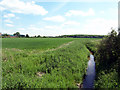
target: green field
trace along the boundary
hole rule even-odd
[[[2,41],[2,48],[10,48],[25,49],[34,49],[45,50],[51,48],[49,49],[54,48],[55,48],[63,44],[64,43],[66,43],[74,40],[76,39],[70,38],[72,39],[62,38],[11,38],[13,39],[9,38],[3,38]]]
[[[46,39],[40,38],[28,38],[30,39],[22,38],[14,38],[16,39],[10,38],[3,38],[2,41],[3,48],[2,51],[3,52],[2,57],[3,61],[2,66],[3,71],[2,75],[3,75],[2,87],[5,88],[77,88],[77,83],[82,83],[83,76],[86,72],[87,64],[88,61],[87,56],[89,55],[89,51],[86,47],[86,43],[90,42],[91,41],[95,41],[99,39],[87,39],[81,38],[83,39],[63,38],[44,38]],[[44,74],[39,74],[42,73]]]

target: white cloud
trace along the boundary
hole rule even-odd
[[[74,28],[72,24],[71,26],[73,27],[66,27],[68,28],[63,27],[59,32],[61,35],[65,34],[63,35],[68,34],[92,34],[103,35],[107,35],[110,31],[111,33],[111,27],[115,28],[117,31],[117,20],[108,19],[100,18],[93,18],[95,19],[90,19],[88,20],[84,23],[80,23],[80,26],[76,28],[75,26]]]
[[[118,7],[114,7],[116,8],[109,8],[108,12],[112,15],[116,14],[117,16],[118,14]]]
[[[40,30],[42,28],[38,28],[33,25],[31,25],[26,29],[29,30]]]
[[[74,29],[74,32],[76,28],[75,28],[76,26],[79,26],[80,24],[79,22],[76,22],[76,21],[67,21],[63,23],[58,25],[48,25],[43,28],[44,31],[48,30],[47,34],[49,35],[51,33],[51,35],[59,35],[66,32],[67,29],[67,31],[70,30],[72,28],[72,31]],[[71,31],[68,31],[71,32]],[[75,26],[75,27],[74,26]],[[53,32],[54,32],[54,33]],[[56,32],[56,33],[55,32]],[[67,33],[68,33],[68,32]],[[52,33],[53,33],[53,34]]]
[[[120,0],[35,0],[38,2],[90,2],[88,3],[93,2],[118,2]]]
[[[17,13],[29,14],[40,15],[44,15],[48,13],[48,11],[46,11],[43,7],[36,4],[34,3],[36,2],[26,2],[26,3],[22,1],[18,0],[11,0],[13,1],[9,0],[3,0],[0,2],[0,6],[12,12]]]
[[[15,14],[10,13],[8,14],[7,14],[3,16],[4,18],[15,17]]]
[[[64,22],[64,23],[59,25],[58,27],[58,25],[54,26],[49,26],[47,30],[46,28],[43,32],[46,32],[45,36],[46,35],[54,35],[52,36],[59,35],[74,34],[91,34],[104,35],[109,34],[107,33],[111,32],[111,27],[115,28],[116,30],[117,28],[117,20],[108,19],[100,18],[93,18],[95,19],[90,19],[85,22],[87,23],[82,23],[84,24],[74,21],[70,21]],[[77,27],[74,25],[78,25]],[[68,27],[65,26],[67,25]]]
[[[13,23],[11,20],[7,19],[5,20],[4,21],[4,22],[9,23]]]
[[[46,29],[56,29],[60,27],[53,25],[49,26],[51,25],[43,27]]]
[[[32,1],[33,4],[35,4],[35,1]]]
[[[47,17],[43,19],[43,20],[56,22],[64,22],[65,20],[66,19],[62,16],[58,15],[59,16]]]
[[[16,30],[23,34],[29,34],[31,36],[37,35],[46,36],[56,36],[60,35],[73,34],[99,34],[97,35],[103,34],[107,34],[111,31],[111,27],[116,28],[117,28],[117,19],[115,20],[110,19],[98,18],[93,18],[95,19],[90,19],[85,21],[84,23],[80,23],[75,21],[67,21],[57,25],[46,25],[46,24],[41,26],[37,25],[29,25],[29,26],[25,28],[20,28]],[[11,32],[13,32],[12,29]],[[14,32],[16,32],[15,30]],[[77,25],[79,26],[76,26]]]
[[[9,27],[14,27],[14,25],[12,24],[4,24]]]
[[[67,16],[94,16],[95,14],[94,10],[91,8],[86,12],[79,10],[70,10],[64,15]]]
[[[83,33],[92,34],[100,34],[98,35],[103,34],[109,34],[107,33],[111,31],[111,27],[118,29],[117,28],[117,20],[109,20],[102,18],[97,18],[95,19],[87,20],[86,25],[84,25],[83,29],[82,27]]]
[[[104,14],[105,12],[104,11],[100,11],[100,14]]]
[[[75,21],[67,21],[62,25],[80,25],[80,23]]]

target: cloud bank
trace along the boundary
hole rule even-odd
[[[3,0],[0,2],[0,6],[1,10],[8,10],[14,13],[20,13],[27,14],[40,15],[45,15],[49,12],[47,11],[43,8],[43,7],[36,4],[34,3],[36,2],[31,1],[33,2],[25,2],[18,0]]]

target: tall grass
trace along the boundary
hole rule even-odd
[[[22,49],[11,49],[13,48],[5,49],[4,47],[3,52],[3,68],[2,66],[3,72],[3,88],[77,88],[76,83],[82,83],[82,79],[85,72],[86,74],[87,62],[87,57],[89,53],[89,52],[84,43],[91,39],[76,39],[78,40],[74,40],[74,42],[69,45],[66,46],[58,49],[54,51],[50,51],[42,53],[38,52],[37,51],[35,55],[34,52],[29,51],[29,48],[27,51]],[[38,73],[41,72],[46,73],[41,77],[36,74]],[[72,40],[68,40],[66,41],[70,41]]]

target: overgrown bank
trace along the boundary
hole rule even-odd
[[[95,51],[94,57],[95,55],[96,67],[96,73],[95,88],[120,88],[120,80],[119,75],[120,77],[119,71],[120,73],[119,69],[120,71],[120,35],[116,35],[118,34],[113,30],[109,35],[109,36],[105,38],[101,41],[97,43],[91,42],[90,42],[86,44],[88,48],[90,48],[94,53]]]
[[[55,51],[51,51],[43,53],[39,53],[39,51],[37,54],[31,53],[26,53],[26,51],[17,49],[3,49],[3,68],[2,66],[3,72],[3,80],[2,85],[4,89],[7,88],[49,88],[77,88],[76,83],[80,83],[82,82],[82,78],[85,72],[86,72],[87,62],[87,57],[89,53],[89,52],[85,46],[82,42],[82,40],[77,40],[65,47],[58,49]],[[40,72],[45,74],[41,77],[36,74]],[[83,41],[85,41],[84,39]]]

